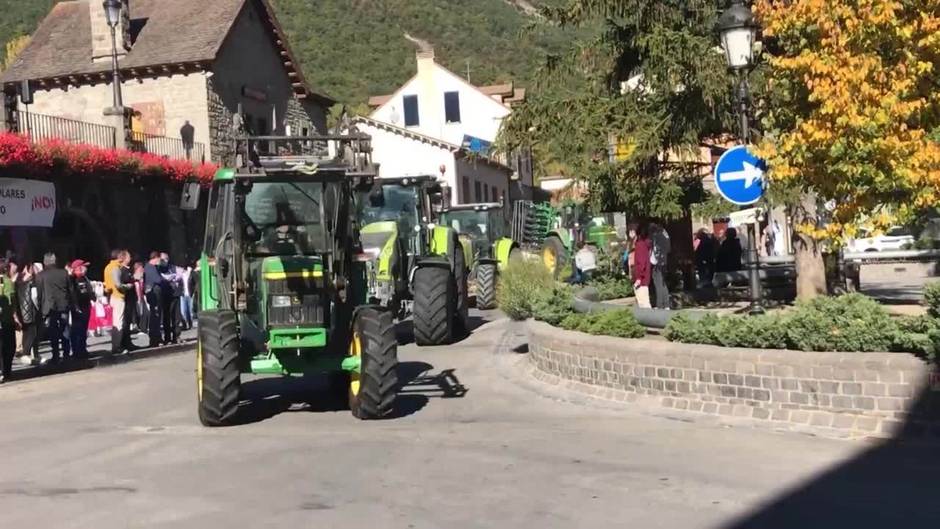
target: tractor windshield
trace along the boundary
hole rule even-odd
[[[378,185],[359,202],[360,212],[360,222],[364,225],[385,221],[394,221],[398,222],[400,230],[405,233],[413,230],[419,223],[419,188],[415,186],[391,185]]]
[[[244,225],[252,234],[247,241],[247,252],[253,254],[288,255],[312,254],[327,251],[327,234],[323,217],[332,218],[339,197],[337,184],[298,181],[300,182],[255,182],[246,198]]]
[[[488,216],[488,212],[484,210],[450,210],[442,213],[442,224],[451,227],[460,234],[469,236],[472,239],[485,239],[491,236]]]

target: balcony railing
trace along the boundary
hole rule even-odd
[[[27,136],[34,141],[58,139],[73,143],[89,144],[105,148],[115,148],[115,127],[64,118],[21,111],[14,111],[12,116],[16,131]]]
[[[129,148],[139,152],[145,152],[172,159],[185,160],[196,162],[205,162],[205,145],[195,141],[188,145],[181,139],[171,138],[137,132],[132,132]]]

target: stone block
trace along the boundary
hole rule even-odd
[[[698,370],[702,370],[706,369],[706,363],[704,358],[694,357],[690,361],[690,367]]]
[[[790,421],[790,411],[785,409],[777,409],[772,412],[772,420],[777,421]]]
[[[790,422],[801,424],[808,424],[811,418],[810,412],[803,410],[794,410],[790,412]]]
[[[790,393],[790,402],[797,404],[805,405],[809,404],[809,398],[807,394],[795,391]]]
[[[837,395],[832,397],[832,401],[831,403],[832,407],[839,408],[849,409],[853,408],[853,402],[852,397],[848,396]]]
[[[673,368],[675,369],[670,369],[670,378],[675,379],[682,379],[684,375],[683,376],[683,372],[681,369],[677,369]]]
[[[719,404],[712,402],[704,402],[703,405],[702,410],[704,413],[713,414],[718,413]]]
[[[733,415],[737,417],[750,417],[753,409],[751,406],[738,404],[733,406]]]
[[[864,416],[858,416],[855,423],[855,428],[860,431],[873,432],[878,430],[880,419],[876,417]]]
[[[698,375],[698,380],[701,382],[712,382],[713,378],[713,374],[711,372],[701,371],[700,371]]]
[[[674,404],[674,399],[671,397],[663,397],[660,402],[662,406],[671,408]]]
[[[734,372],[741,374],[752,374],[756,373],[756,366],[753,362],[743,361],[735,361],[735,367]]]
[[[785,390],[789,390],[791,391],[795,390],[799,390],[799,381],[795,379],[781,379],[781,388]]]
[[[853,407],[857,409],[868,410],[875,410],[875,402],[874,398],[870,397],[863,397],[857,396],[853,398]]]
[[[779,403],[789,403],[789,392],[781,390],[772,390],[771,393],[772,401]]]
[[[770,401],[771,395],[769,390],[761,389],[752,389],[752,398],[756,400],[765,402]]]
[[[682,379],[690,382],[694,382],[699,380],[698,371],[691,369],[683,369],[683,375]]]
[[[745,378],[745,385],[752,388],[761,388],[761,380],[759,376],[753,375],[747,375]]]
[[[855,373],[853,369],[841,367],[837,367],[833,369],[833,379],[840,381],[855,381]]]
[[[659,378],[664,379],[669,378],[670,374],[670,370],[666,368],[657,368],[656,372],[656,376]]]
[[[685,399],[677,399],[675,402],[675,408],[681,410],[687,410],[689,407],[689,401]]]
[[[659,379],[655,379],[651,382],[653,382],[653,388],[654,390],[663,391],[664,389],[664,381]]]
[[[723,373],[714,373],[713,378],[713,382],[717,384],[727,384],[728,382],[728,375]]]
[[[861,383],[853,383],[842,383],[841,388],[842,394],[847,395],[861,395],[862,393],[863,387]]]
[[[694,411],[699,412],[703,410],[704,403],[702,401],[696,400],[690,400],[688,408],[690,411]]]
[[[800,391],[804,393],[816,393],[818,390],[818,381],[812,380],[800,380],[799,383],[800,387]]]
[[[789,378],[794,376],[794,369],[792,366],[784,365],[773,365],[773,375],[777,377],[784,377]]]
[[[675,392],[677,387],[677,385],[676,381],[672,380],[666,380],[665,382],[664,380],[664,385],[665,391]]]
[[[904,425],[904,422],[888,419],[883,419],[879,427],[879,432],[884,435],[895,436],[901,432]]]
[[[770,410],[765,408],[757,407],[752,407],[752,417],[756,419],[766,420],[770,418],[771,414]]]
[[[817,394],[816,398],[819,405],[823,407],[831,407],[831,396],[827,394]]]
[[[725,415],[729,416],[733,414],[734,408],[732,405],[728,404],[721,404],[718,409],[718,413],[721,415]]]
[[[763,376],[773,376],[773,366],[769,364],[756,364],[756,374]]]
[[[833,368],[830,366],[817,366],[812,368],[811,373],[811,378],[824,380],[833,378]]]
[[[908,384],[898,383],[896,384],[887,384],[887,395],[893,397],[913,397],[913,387]]]
[[[887,395],[887,385],[882,383],[874,382],[863,382],[863,388],[862,393],[867,396],[875,396],[879,397]]]
[[[691,388],[689,383],[684,381],[676,383],[676,391],[683,394],[687,394],[691,393]]]
[[[832,420],[832,415],[827,412],[817,412],[812,414],[810,423],[812,426],[823,427],[830,427]]]
[[[736,397],[743,399],[751,399],[753,390],[752,388],[742,387],[736,387]]]
[[[656,368],[650,366],[646,366],[643,368],[644,372],[644,376],[648,377],[652,377],[656,376]]]
[[[719,386],[719,391],[720,389],[719,395],[726,397],[737,397],[737,392],[735,386]]]
[[[897,398],[886,397],[882,397],[877,399],[877,409],[880,411],[902,411],[904,408],[903,404],[904,400]]]
[[[868,369],[855,369],[855,381],[864,382],[877,382],[879,379],[878,372],[874,370]]]
[[[831,425],[833,428],[846,429],[851,429],[855,428],[856,420],[858,416],[850,414],[834,414]]]
[[[732,385],[739,386],[744,386],[744,379],[743,375],[735,374],[728,374],[728,383]]]
[[[878,381],[885,383],[902,383],[902,376],[901,371],[897,369],[892,369],[884,368],[878,371]]]
[[[836,394],[839,392],[840,384],[839,382],[827,381],[817,381],[819,393]]]
[[[766,389],[773,390],[779,389],[780,385],[779,379],[771,377],[763,377],[762,380],[762,387]]]

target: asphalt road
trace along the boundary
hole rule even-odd
[[[634,409],[572,402],[546,388],[544,394],[525,377],[522,355],[496,351],[509,335],[507,321],[488,322],[460,345],[438,348],[401,347],[402,373],[408,383],[400,398],[397,418],[363,424],[324,400],[317,380],[263,380],[246,382],[245,425],[212,431],[199,426],[195,415],[194,354],[188,353],[0,386],[0,528],[246,528],[250,527],[403,528],[503,528],[882,527],[936,519],[937,449],[883,447],[665,417]]]

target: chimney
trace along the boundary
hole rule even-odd
[[[423,72],[432,70],[435,63],[435,56],[433,48],[424,46],[416,53],[417,65],[417,71],[419,75]]]
[[[110,60],[112,51],[111,34],[102,0],[88,0],[91,24],[92,44],[92,61],[96,62]],[[119,0],[122,5],[122,16],[116,27],[117,54],[119,58],[125,56],[130,47],[130,25],[129,0]]]

